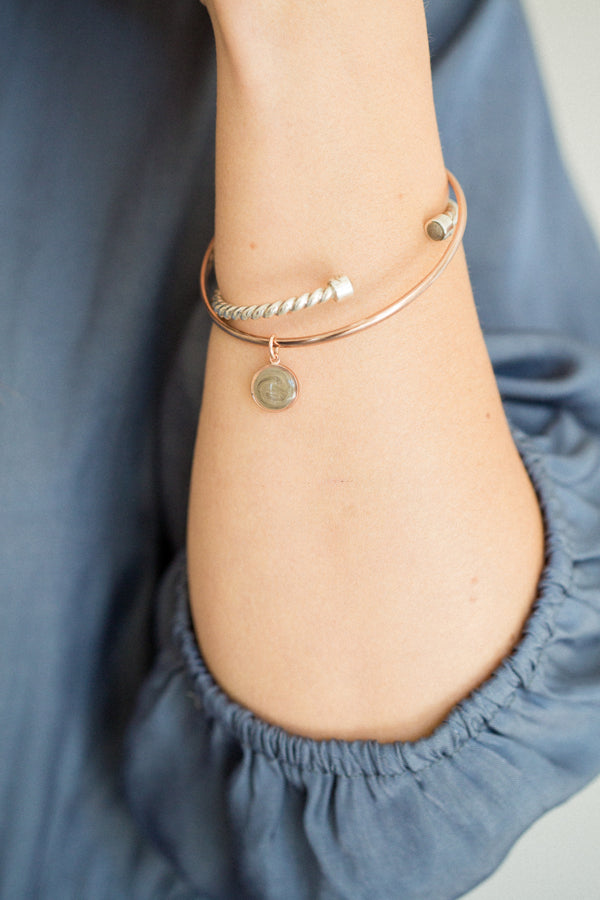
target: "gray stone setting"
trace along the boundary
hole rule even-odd
[[[298,382],[293,372],[281,364],[270,364],[257,371],[253,378],[251,386],[252,397],[261,408],[271,411],[279,411],[287,408],[296,400],[298,393]]]

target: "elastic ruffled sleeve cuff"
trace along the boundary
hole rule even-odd
[[[580,789],[600,771],[600,442],[595,426],[600,368],[599,359],[575,342],[538,335],[524,337],[497,335],[488,343],[515,441],[539,499],[545,526],[546,558],[536,598],[517,645],[485,682],[458,704],[431,735],[415,742],[318,741],[287,733],[234,702],[216,684],[201,657],[190,622],[184,555],[175,562],[164,584],[161,603],[173,611],[171,632],[148,684],[130,736],[127,775],[131,800],[144,824],[197,888],[220,897],[302,900],[409,898],[413,900],[449,900],[463,895],[495,869],[522,832],[542,814]]]

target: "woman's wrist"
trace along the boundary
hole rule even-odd
[[[349,274],[355,286],[357,303],[390,299],[428,271],[436,254],[423,235],[423,220],[443,209],[447,188],[431,91],[427,37],[422,2],[410,2],[399,7],[377,1],[368,10],[361,4],[334,2],[317,11],[296,4],[262,3],[240,11],[229,5],[213,14],[218,48],[218,97],[215,254],[217,276],[226,300],[246,304],[296,295],[341,273]],[[374,62],[372,46],[379,48]]]

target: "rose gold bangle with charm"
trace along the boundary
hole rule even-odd
[[[327,342],[351,335],[377,324],[399,311],[427,290],[447,267],[459,248],[466,227],[467,213],[466,201],[460,184],[453,174],[447,171],[448,182],[455,195],[455,200],[450,199],[444,212],[424,223],[425,232],[430,240],[438,242],[448,242],[444,252],[434,267],[416,285],[382,310],[348,325],[328,331],[293,338],[277,337],[273,334],[267,338],[242,331],[216,312],[209,297],[208,284],[214,265],[214,239],[210,242],[203,259],[200,275],[200,286],[201,296],[211,318],[219,328],[238,339],[268,347],[270,361],[255,373],[251,381],[250,395],[262,410],[279,411],[291,407],[299,395],[299,383],[296,375],[280,362],[279,351],[285,347],[296,347]],[[345,299],[352,294],[351,282],[347,277],[341,276],[330,281],[328,287],[333,285],[331,299]],[[220,303],[239,312],[238,319],[257,317],[250,314],[244,315],[244,310],[268,309],[268,305],[257,307],[234,306],[225,302],[219,293],[215,293]],[[278,310],[268,315],[280,315],[293,311],[294,302],[302,298],[291,298],[286,302],[270,305]],[[341,297],[335,296],[336,283]]]

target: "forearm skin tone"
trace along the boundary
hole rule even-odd
[[[463,252],[421,298],[390,319],[362,333],[333,343],[282,352],[282,361],[296,372],[302,389],[298,401],[283,413],[265,413],[249,397],[250,376],[269,359],[267,352],[212,329],[190,495],[188,545],[190,595],[196,634],[210,670],[226,692],[257,714],[296,733],[317,738],[413,740],[430,733],[456,703],[490,674],[517,641],[534,599],[544,560],[543,524],[537,500],[510,434],[476,313]],[[444,209],[447,187],[433,104],[423,2],[324,2],[315,5],[263,1],[210,6],[217,44],[218,79],[215,259],[219,283],[225,299],[238,303],[273,301],[320,286],[337,273],[349,275],[357,291],[351,307],[329,303],[315,309],[243,325],[259,334],[289,336],[333,328],[381,309],[426,274],[442,251],[423,236],[423,220]]]

